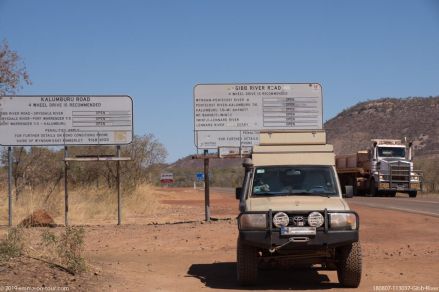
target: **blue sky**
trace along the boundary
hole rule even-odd
[[[0,39],[7,39],[11,47],[23,57],[34,85],[24,87],[19,94],[128,94],[134,98],[135,134],[153,133],[168,149],[170,162],[196,151],[193,145],[193,115],[192,94],[193,86],[198,83],[279,82],[318,82],[323,85],[325,121],[344,109],[364,100],[385,97],[431,96],[439,95],[439,1],[432,0],[418,1],[291,1],[111,1],[107,0],[43,1],[0,0]]]

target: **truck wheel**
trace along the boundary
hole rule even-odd
[[[387,196],[390,197],[396,197],[396,193],[398,192],[395,191],[391,191],[387,193]]]
[[[258,269],[258,250],[254,247],[246,245],[238,238],[237,249],[237,279],[240,285],[246,286],[255,284],[257,279]]]
[[[359,194],[359,192],[356,185],[357,184],[353,185],[353,196],[358,196]]]
[[[408,193],[409,195],[409,197],[414,198],[417,196],[417,191],[412,191]]]
[[[354,177],[354,180],[352,182],[353,192],[353,196],[358,196],[358,193],[356,180]]]
[[[371,180],[369,186],[369,191],[368,196],[374,197],[378,195],[378,190],[376,186],[375,187],[375,183],[374,180]]]
[[[338,249],[337,260],[337,273],[340,284],[344,287],[356,288],[359,286],[361,279],[362,268],[361,247],[359,242],[355,242],[350,245],[341,247]]]

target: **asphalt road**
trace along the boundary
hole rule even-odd
[[[406,195],[397,194],[397,197],[357,197],[346,199],[349,205],[354,205],[356,204],[369,207],[394,210],[403,212],[407,212],[439,217],[439,195],[422,196],[422,194],[416,198],[410,198]],[[210,187],[211,191],[216,192],[230,194],[234,194],[235,190],[232,188],[228,188]]]
[[[439,196],[436,198],[426,198],[390,197],[355,197],[347,200],[348,204],[353,206],[356,204],[369,207],[377,208],[394,210],[398,211],[407,212],[439,217]]]

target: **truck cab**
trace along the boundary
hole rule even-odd
[[[336,160],[336,168],[343,190],[348,186],[352,187],[354,195],[361,194],[365,194],[373,197],[380,195],[390,196],[394,197],[397,192],[408,193],[410,197],[416,197],[418,191],[422,190],[422,172],[413,169],[413,165],[412,158],[413,154],[411,142],[406,146],[400,140],[388,139],[373,139],[371,148],[367,150],[360,150],[353,154],[343,155],[337,155]]]
[[[326,135],[324,131],[303,132],[294,132],[260,133],[260,145],[254,147],[250,159],[244,160],[245,176],[242,187],[237,189],[237,197],[240,201],[240,214],[238,218],[239,235],[237,249],[237,263],[238,281],[242,284],[247,285],[256,283],[259,268],[270,266],[274,264],[291,266],[304,265],[337,270],[339,282],[346,287],[358,287],[361,279],[361,249],[359,241],[359,215],[351,210],[342,195],[335,167],[335,157],[332,145],[326,144]]]
[[[393,196],[398,191],[408,193],[410,197],[416,197],[417,191],[421,189],[421,175],[413,170],[412,153],[412,147],[410,143],[408,147],[400,142],[402,140],[382,139],[374,139],[373,142],[371,166],[371,173],[370,194],[374,195],[379,192],[384,192],[389,193]]]

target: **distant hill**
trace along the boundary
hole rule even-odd
[[[335,117],[327,121],[324,126],[327,133],[328,143],[333,144],[336,154],[342,154],[353,153],[358,150],[365,149],[371,145],[370,140],[374,138],[403,139],[406,137],[408,141],[412,141],[415,149],[416,155],[425,155],[439,153],[439,96],[434,97],[386,98],[375,100],[367,101],[359,103],[343,111]]]

